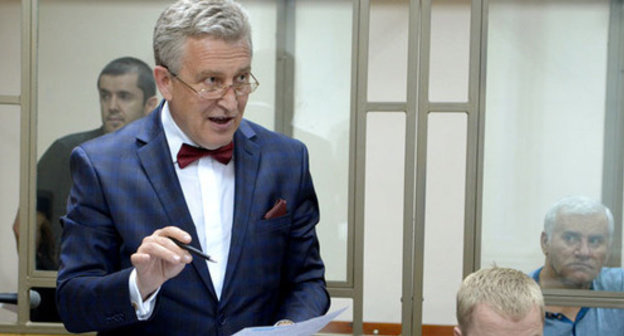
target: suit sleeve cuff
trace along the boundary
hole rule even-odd
[[[129,287],[131,303],[135,310],[138,320],[143,321],[149,319],[152,314],[154,310],[157,295],[160,289],[160,287],[144,302],[142,298],[136,282],[136,269],[133,269],[130,275],[129,280]]]

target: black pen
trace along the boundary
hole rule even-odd
[[[212,258],[211,257],[200,250],[190,245],[186,244],[183,243],[174,238],[170,237],[169,237],[174,243],[183,249],[184,249],[208,261],[215,263],[217,263],[217,261]]]

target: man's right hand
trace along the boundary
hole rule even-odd
[[[145,300],[167,280],[176,276],[182,271],[186,264],[192,262],[192,256],[186,251],[177,246],[169,237],[174,238],[184,243],[188,244],[192,241],[189,234],[177,227],[170,226],[155,231],[152,235],[145,237],[136,252],[131,255],[131,261],[137,272],[137,285],[143,300]]]

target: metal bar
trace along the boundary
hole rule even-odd
[[[33,95],[34,77],[34,72],[36,68],[36,57],[34,57],[36,50],[36,30],[37,26],[36,15],[37,0],[22,0],[21,63],[21,90],[20,147],[20,171],[25,173],[20,174],[20,198],[19,217],[20,223],[19,234],[21,238],[19,242],[18,251],[20,256],[18,264],[18,303],[18,313],[17,324],[24,326],[29,319],[28,291],[30,284],[28,280],[35,258],[34,249],[30,248],[34,242],[34,234],[31,238],[32,231],[29,224],[35,220],[32,215],[34,211],[34,187],[32,183],[34,175],[34,169],[32,165],[35,147],[31,137],[35,126],[31,113],[35,103]],[[32,249],[33,253],[29,253]]]
[[[419,55],[418,96],[416,102],[415,118],[417,123],[416,128],[416,163],[414,205],[413,254],[412,268],[414,273],[412,294],[413,302],[412,306],[411,331],[409,335],[421,336],[422,332],[422,318],[424,256],[425,220],[426,202],[426,180],[428,119],[429,105],[429,77],[431,25],[431,0],[422,0],[419,18],[420,28],[420,42]]]
[[[417,269],[419,276],[414,276],[415,271],[413,267],[415,263],[414,244],[414,230],[416,214],[415,199],[417,173],[416,168],[417,125],[418,113],[419,81],[420,51],[420,28],[418,24],[420,20],[420,0],[409,0],[408,43],[407,85],[406,118],[405,160],[404,169],[405,173],[404,192],[403,237],[403,259],[402,272],[403,276],[402,289],[402,335],[413,335],[415,329],[419,334],[421,330],[419,323],[415,327],[413,319],[414,312],[422,309],[422,300],[414,300],[414,287],[422,288],[422,268]]]
[[[330,289],[340,289],[347,288],[352,289],[353,287],[352,283],[350,283],[346,281],[327,281],[327,288]]]
[[[476,249],[477,236],[480,236],[480,230],[475,229],[479,226],[480,214],[478,206],[479,202],[479,189],[482,173],[482,167],[479,156],[482,151],[483,145],[480,131],[481,127],[483,98],[482,91],[485,78],[484,55],[486,51],[483,47],[483,38],[482,33],[484,22],[487,18],[483,16],[481,0],[473,0],[471,4],[470,46],[469,75],[469,91],[467,109],[468,114],[467,127],[466,170],[464,229],[464,248],[463,273],[464,277],[478,268],[478,255]]]
[[[352,288],[328,288],[331,297],[349,298],[353,299],[354,295],[354,289]]]
[[[475,211],[475,221],[473,229],[466,228],[464,240],[466,244],[464,248],[464,276],[470,272],[480,268],[481,246],[482,218],[483,190],[484,150],[485,120],[485,108],[487,68],[487,38],[489,14],[488,10],[489,6],[489,0],[482,0],[480,9],[481,13],[480,18],[480,31],[481,37],[480,41],[479,76],[480,79],[478,89],[479,98],[477,111],[478,115],[477,164],[476,181],[475,190],[476,194]]]
[[[620,252],[622,248],[622,225],[623,213],[622,208],[624,183],[622,173],[624,169],[624,129],[623,121],[624,117],[624,85],[622,75],[624,71],[624,29],[623,0],[611,0],[610,9],[607,72],[604,142],[602,196],[602,201],[612,212],[614,219],[615,227],[612,238],[611,251],[615,252],[610,255],[608,262],[611,267],[621,267],[622,263]]]
[[[407,103],[391,102],[371,102],[366,105],[366,111],[369,112],[407,112]],[[409,91],[408,94],[409,96]]]
[[[607,296],[599,297],[600,298],[595,297],[598,293],[594,291],[591,296],[585,297],[574,297],[569,295],[559,296],[548,294],[548,305],[573,306],[592,307],[611,308],[615,308],[620,309],[624,308],[624,298],[617,298],[609,297],[607,292]]]
[[[357,54],[357,83],[356,89],[357,95],[355,107],[355,131],[356,135],[355,160],[355,185],[353,189],[355,193],[354,208],[354,257],[353,280],[354,287],[353,308],[353,335],[363,335],[363,275],[364,253],[364,221],[365,189],[366,117],[368,71],[369,28],[370,18],[370,0],[354,0],[354,32],[357,32]]]
[[[474,104],[469,102],[470,103],[460,103],[438,102],[429,102],[428,112],[445,113],[469,112],[474,108]]]
[[[358,179],[358,165],[361,163],[357,159],[359,135],[358,132],[359,127],[358,123],[359,69],[359,12],[360,8],[358,0],[352,0],[352,6],[353,10],[352,17],[351,76],[349,138],[349,163],[348,174],[349,178],[348,187],[348,203],[347,222],[349,234],[347,236],[347,279],[346,286],[352,289],[355,289],[355,271],[356,267],[363,268],[362,261],[356,262],[356,245],[361,246],[364,242],[356,243],[355,233],[358,229],[356,220],[359,218],[356,214],[358,209],[363,213],[363,207],[359,202],[357,186],[360,181]],[[355,302],[356,291],[354,290],[351,296]],[[358,302],[362,303],[364,299],[360,298]]]
[[[0,104],[15,105],[20,105],[21,99],[21,97],[20,96],[0,95]]]
[[[294,56],[295,36],[296,26],[294,17],[295,7],[294,0],[281,0],[277,5],[276,50],[276,68],[275,107],[275,117],[274,122],[276,131],[291,136],[293,135],[293,129],[292,124],[294,109]]]
[[[26,334],[30,335],[35,334],[41,335],[46,334],[60,334],[67,335],[68,333],[66,329],[61,324],[57,323],[37,323],[29,322],[24,324],[19,325],[13,324],[0,324],[2,331],[2,335],[5,335],[5,333],[18,334]],[[95,335],[95,333],[88,333],[86,334],[80,334],[83,335]]]
[[[45,271],[38,271],[37,276],[33,276],[29,279],[28,283],[29,289],[33,287],[39,287],[52,288],[56,287],[56,272],[46,271],[45,270],[46,276],[39,276]]]
[[[624,292],[619,292],[597,291],[591,290],[569,289],[543,289],[543,292],[550,295],[554,297],[563,296],[573,298],[607,298],[616,300],[624,302]]]

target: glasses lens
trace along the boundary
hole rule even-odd
[[[219,88],[214,88],[210,89],[204,88],[198,92],[201,97],[208,100],[213,99],[218,99],[224,96],[227,91],[230,87],[223,87]],[[237,96],[250,94],[259,86],[257,82],[255,83],[244,83],[231,86],[235,92]]]
[[[215,92],[215,90],[207,90],[206,88],[202,88],[198,93],[198,95],[202,98],[207,100],[214,99],[218,98],[218,92]]]
[[[236,92],[241,95],[252,93],[251,84],[247,83],[244,84],[240,84],[234,87]]]

